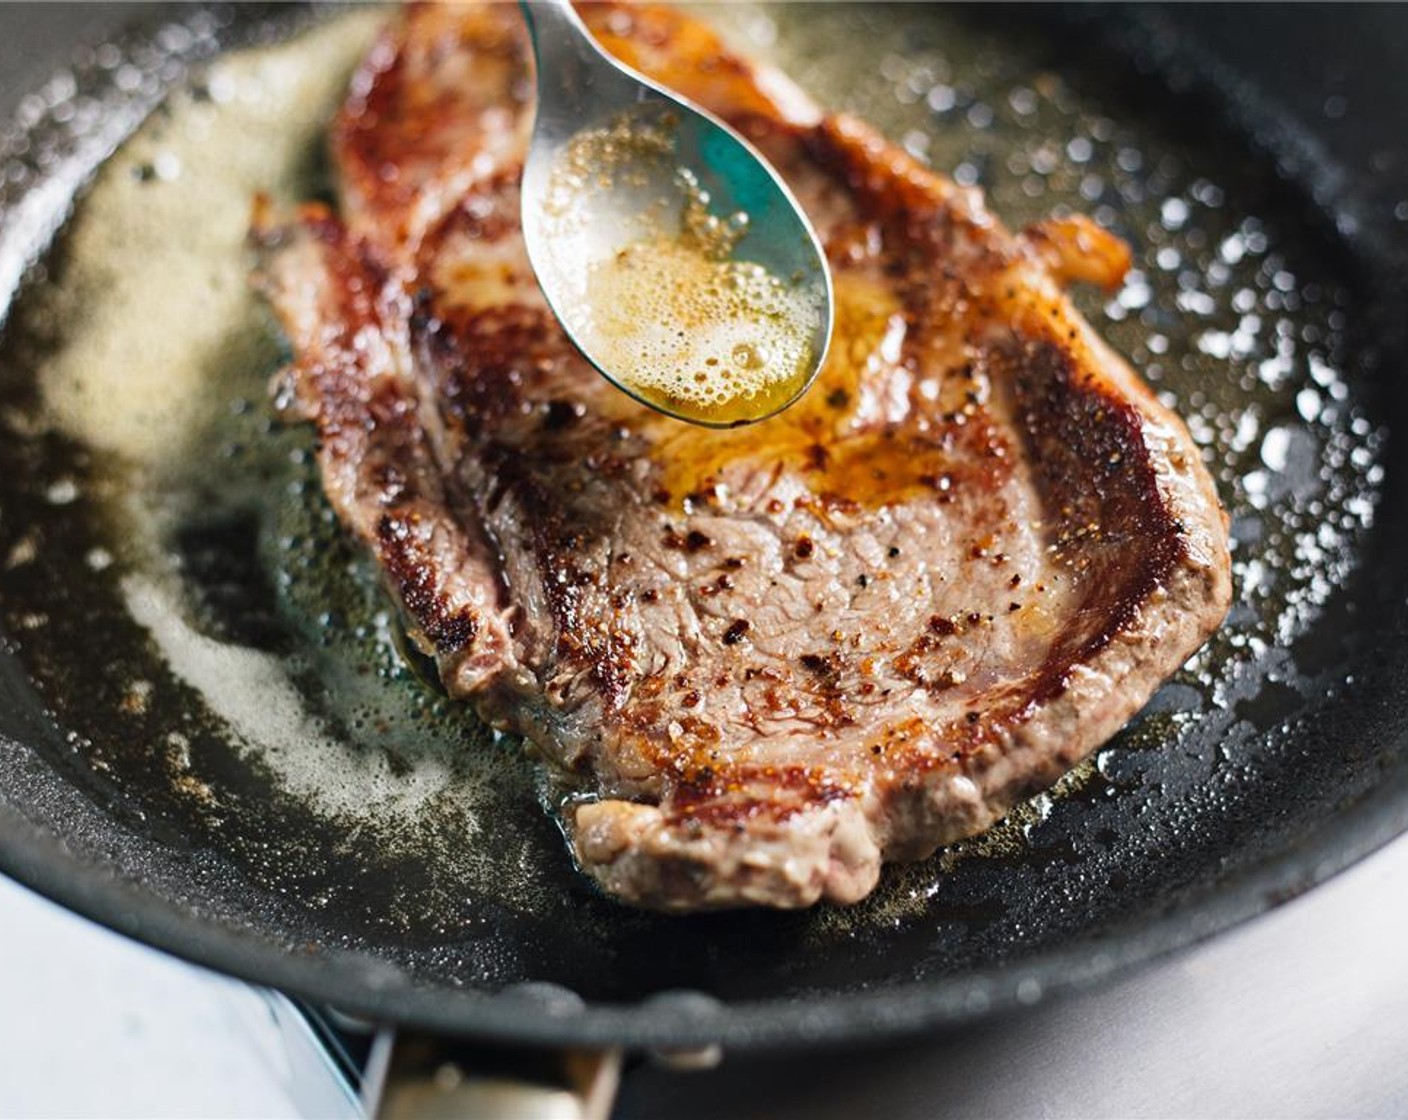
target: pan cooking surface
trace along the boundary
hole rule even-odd
[[[1338,238],[1333,221],[1259,153],[1147,77],[1108,78],[1058,36],[963,10],[784,4],[704,10],[753,50],[774,56],[827,104],[857,111],[961,182],[982,185],[1001,218],[1016,226],[1063,207],[1087,211],[1135,244],[1137,270],[1113,300],[1081,296],[1089,318],[1190,423],[1231,514],[1237,594],[1228,624],[1113,743],[991,831],[918,865],[889,869],[874,897],[854,909],[668,917],[633,912],[597,896],[573,869],[517,742],[496,738],[439,695],[403,642],[369,565],[341,536],[319,491],[308,432],[275,425],[264,388],[281,355],[273,325],[244,289],[241,237],[253,189],[295,200],[327,188],[317,137],[378,16],[356,10],[309,27],[307,14],[242,11],[237,25],[202,10],[149,34],[86,52],[29,100],[2,144],[0,278],[15,276],[108,137],[170,89],[168,102],[110,159],[16,294],[0,350],[0,805],[67,840],[70,859],[111,872],[103,886],[43,869],[13,839],[6,865],[76,904],[182,952],[356,1008],[482,1028],[490,1021],[456,990],[513,987],[538,1018],[519,1027],[500,1003],[493,1022],[528,1036],[766,1037],[756,1020],[668,999],[632,1019],[604,1008],[683,989],[766,1014],[790,1006],[792,1035],[835,1033],[826,996],[921,991],[927,1012],[893,1012],[890,1025],[973,1014],[1208,931],[1272,901],[1228,885],[1300,845],[1383,779],[1403,751],[1402,515],[1385,449],[1403,407],[1385,394],[1373,359],[1395,343],[1371,317],[1372,276]],[[1133,931],[1168,915],[1180,932],[1141,948]],[[1351,857],[1300,869],[1308,884]]]

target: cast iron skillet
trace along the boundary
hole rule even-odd
[[[1408,827],[1408,505],[1401,434],[1408,426],[1403,323],[1408,167],[1399,143],[1408,111],[1395,45],[1408,41],[1408,11],[1326,8],[1029,11],[1010,8],[970,18],[1044,33],[1048,65],[1071,83],[1148,114],[1212,159],[1249,168],[1257,202],[1296,247],[1302,273],[1335,277],[1347,299],[1340,365],[1366,426],[1379,440],[1375,514],[1308,621],[1283,648],[1260,648],[1246,670],[1247,687],[1217,701],[1175,681],[1077,789],[1048,807],[1006,851],[976,853],[922,879],[933,895],[907,910],[896,899],[857,916],[740,914],[667,919],[630,913],[593,895],[572,872],[550,825],[535,809],[507,824],[540,859],[544,901],[518,908],[479,883],[452,900],[427,901],[441,884],[413,859],[388,862],[340,837],[321,835],[294,811],[251,809],[263,849],[229,842],[173,799],[161,770],[95,773],[87,749],[101,750],[112,697],[101,674],[81,680],[36,656],[36,640],[14,622],[0,652],[0,867],[26,884],[105,924],[190,960],[377,1020],[524,1043],[669,1047],[767,1045],[849,1040],[955,1024],[1034,1002],[1208,936],[1318,883]],[[48,593],[69,615],[47,620],[76,659],[121,662],[136,637],[106,625],[97,591],[44,589],[31,564],[0,572],[0,607]],[[25,8],[3,13],[10,71],[33,83],[66,59],[70,42],[94,41],[89,8],[70,7],[30,24]],[[27,483],[59,463],[83,476],[84,456],[52,438],[0,463],[0,558],[38,509],[25,501]],[[202,527],[187,558],[238,557],[260,529],[256,523]],[[46,547],[66,552],[87,547],[78,501],[71,519],[48,517]],[[262,11],[217,18],[227,40],[257,33]],[[10,406],[26,393],[12,349],[0,379]],[[20,229],[40,248],[50,230],[41,198]],[[48,213],[80,184],[54,179]],[[6,80],[3,111],[15,111],[21,90]],[[916,36],[924,34],[925,12],[908,8]]]

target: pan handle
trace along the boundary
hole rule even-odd
[[[384,1028],[375,1037],[363,1082],[364,1115],[376,1120],[608,1120],[618,1088],[622,1057],[621,1050],[537,1049],[504,1046]]]

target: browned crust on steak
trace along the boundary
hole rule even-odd
[[[319,458],[324,484],[345,524],[374,548],[390,586],[404,608],[412,637],[427,655],[439,656],[447,684],[463,695],[470,695],[488,679],[498,680],[515,667],[495,557],[467,503],[453,502],[447,478],[433,458],[421,396],[410,378],[405,325],[395,314],[400,300],[387,294],[387,274],[324,208],[309,205],[298,223],[281,229],[259,226],[254,233],[265,249],[267,265],[258,278],[279,312],[281,325],[301,360],[278,378],[277,395],[290,415],[314,423],[319,435]]]
[[[609,892],[631,903],[672,909],[855,901],[873,889],[883,859],[915,859],[987,825],[1108,739],[1222,620],[1231,594],[1224,516],[1186,429],[1073,310],[1060,285],[1072,279],[1115,285],[1129,262],[1126,248],[1083,218],[1045,223],[1014,237],[984,209],[979,196],[920,166],[855,119],[824,115],[784,79],[727,52],[708,28],[663,8],[593,3],[582,11],[607,48],[734,122],[770,156],[813,216],[831,259],[840,303],[834,352],[815,389],[784,416],[743,430],[707,433],[654,416],[611,388],[569,347],[539,297],[521,248],[517,187],[525,126],[523,33],[505,4],[415,8],[373,51],[333,132],[349,224],[317,211],[276,232],[263,277],[298,354],[289,381],[298,412],[318,426],[324,484],[340,516],[375,552],[422,645],[436,656],[448,688],[497,724],[521,732],[587,795],[565,809],[577,860]]]

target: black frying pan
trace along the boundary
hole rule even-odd
[[[959,1023],[1033,1002],[1212,934],[1313,886],[1408,826],[1408,494],[1405,490],[1404,254],[1408,247],[1407,89],[1400,80],[1408,15],[1402,8],[1225,8],[934,11],[915,6],[872,12],[876,45],[902,20],[909,44],[1021,44],[1010,74],[999,50],[983,81],[1025,89],[1044,72],[1112,120],[1109,175],[1091,201],[1136,241],[1153,294],[1095,322],[1145,368],[1188,347],[1190,366],[1160,372],[1216,459],[1238,542],[1239,601],[1226,631],[1091,767],[989,837],[888,877],[874,902],[858,910],[664,917],[633,913],[597,896],[576,876],[511,747],[466,732],[462,749],[503,759],[478,779],[489,822],[473,834],[434,814],[410,845],[318,815],[222,737],[199,692],[169,673],[115,590],[128,560],[103,503],[114,465],[60,435],[29,431],[36,367],[50,341],[11,312],[0,368],[0,624],[0,868],[96,920],[190,959],[374,1019],[514,1042],[665,1047],[771,1045],[850,1040]],[[206,637],[304,666],[294,683],[335,710],[336,688],[310,669],[328,634],[353,629],[376,600],[343,599],[329,618],[279,589],[277,572],[296,569],[314,582],[356,561],[321,524],[315,486],[289,497],[295,462],[253,501],[192,503],[163,538],[189,596],[183,608]],[[1157,252],[1179,241],[1137,224],[1152,192],[1201,190],[1210,212],[1257,216],[1255,228],[1209,217],[1210,229],[1240,232],[1266,351],[1238,355],[1233,321],[1186,327],[1202,313]],[[962,58],[914,83],[934,95],[936,163],[950,143],[1007,215],[1018,209],[1032,160],[1012,162],[966,96]],[[4,112],[46,116],[41,103],[19,101],[82,42],[98,43],[89,8],[4,7]],[[47,225],[82,179],[82,160],[5,186],[4,264],[47,242]],[[300,17],[237,6],[208,19],[214,41],[172,39],[143,57],[154,24],[116,41],[152,68],[184,52],[282,34]],[[385,682],[441,730],[463,718],[395,668]],[[113,56],[87,52],[76,65],[78,92],[110,93]],[[183,735],[191,770],[215,795],[213,807],[172,776],[171,731]],[[1289,321],[1289,369],[1239,383],[1236,376],[1275,358],[1273,321]],[[63,236],[19,300],[65,274]],[[386,749],[372,734],[333,709],[324,714],[362,750]],[[1255,399],[1258,430],[1245,438],[1217,419]],[[233,473],[252,461],[216,431]],[[156,22],[188,22],[194,10],[163,7]],[[64,133],[39,127],[27,158]],[[115,552],[110,568],[85,562],[95,547]],[[823,40],[832,9],[806,15]],[[466,870],[465,847],[494,858]],[[150,696],[133,701],[133,681],[152,681]],[[1023,115],[1021,94],[994,111]],[[897,88],[915,75],[890,63]],[[110,104],[139,105],[141,89]]]

